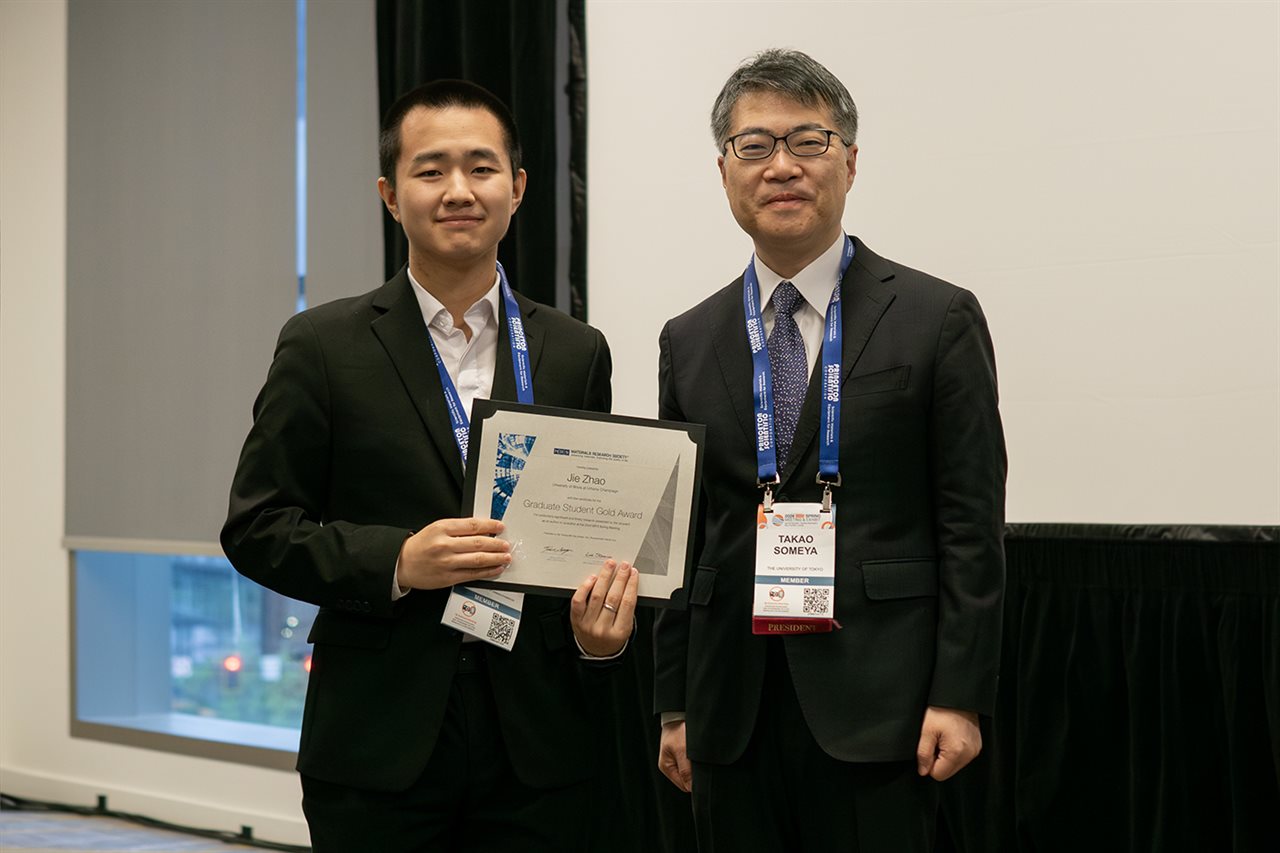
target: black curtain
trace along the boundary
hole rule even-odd
[[[462,78],[484,86],[509,105],[519,128],[529,182],[524,202],[498,252],[516,290],[586,320],[586,212],[585,207],[586,127],[585,24],[584,0],[378,0],[377,23],[380,113],[384,114],[398,96],[418,85],[439,78]],[[384,216],[385,269],[388,278],[407,262],[407,245],[401,227],[388,215]],[[557,298],[557,250],[568,239],[569,246],[568,298]],[[568,185],[571,223],[569,235],[557,234],[557,187]],[[567,68],[557,68],[557,39],[567,30]],[[559,173],[558,146],[568,147],[570,170],[567,183]],[[567,107],[557,84],[558,75],[570,93]]]
[[[939,851],[1132,851],[1248,853],[1280,849],[1280,661],[1280,527],[1142,527],[1012,524],[1006,542],[1008,569],[1003,656],[995,720],[983,722],[984,752],[944,788]]]

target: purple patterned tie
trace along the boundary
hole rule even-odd
[[[799,415],[806,393],[809,376],[808,361],[802,336],[792,313],[804,303],[803,297],[790,281],[781,281],[770,299],[775,311],[773,330],[767,340],[771,369],[775,440],[779,474],[787,462]]]

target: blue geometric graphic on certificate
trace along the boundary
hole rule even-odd
[[[523,469],[536,440],[536,436],[507,433],[499,433],[497,447],[495,473],[490,518],[499,520],[503,518]]]

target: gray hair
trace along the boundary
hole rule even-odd
[[[730,134],[732,112],[741,95],[753,92],[774,91],[807,106],[826,106],[831,110],[837,131],[848,144],[856,143],[857,123],[857,109],[846,87],[825,67],[806,54],[797,50],[775,48],[762,51],[741,64],[726,81],[715,102],[711,115],[711,128],[717,147],[721,148]]]

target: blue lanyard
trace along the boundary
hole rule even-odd
[[[826,328],[822,345],[822,405],[820,431],[819,481],[827,487],[824,503],[828,502],[830,485],[840,485],[839,462],[840,387],[842,349],[841,282],[853,258],[854,244],[846,234],[839,271],[826,314]],[[751,348],[754,376],[753,388],[758,462],[758,482],[767,490],[766,502],[771,508],[771,485],[779,481],[773,426],[773,397],[771,383],[771,370],[760,304],[760,293],[754,255],[744,274],[743,295],[748,340]]]
[[[529,362],[527,342],[523,328],[522,317],[502,265],[498,263],[497,268],[508,326],[510,347],[517,390],[517,400],[523,404],[533,404],[531,367]],[[439,374],[454,436],[464,464],[467,460],[469,428],[469,418],[429,331],[428,338]]]

